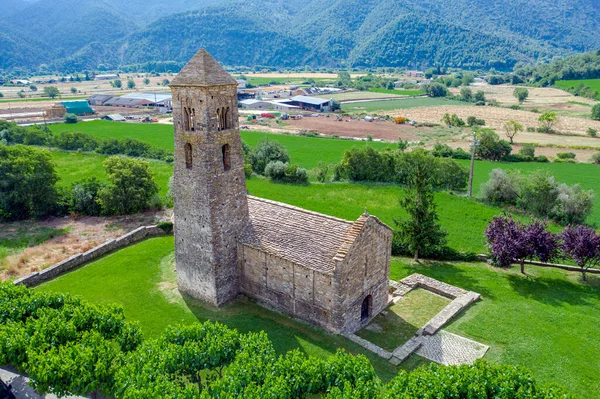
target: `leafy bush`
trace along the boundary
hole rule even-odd
[[[423,88],[429,97],[445,97],[448,95],[448,91],[446,86],[440,83],[436,82],[432,82],[427,84],[423,86]]]
[[[484,160],[499,161],[511,153],[512,149],[511,145],[506,140],[500,140],[499,136],[491,129],[483,128],[478,131],[479,144],[476,148],[476,154],[479,158]]]
[[[51,143],[52,146],[59,148],[63,150],[74,151],[93,151],[97,149],[98,145],[98,141],[95,137],[85,134],[77,132],[64,132],[53,136]]]
[[[576,158],[576,154],[571,152],[568,152],[564,153],[558,153],[557,156],[560,159],[574,159]]]
[[[492,203],[511,204],[516,204],[519,194],[520,176],[514,173],[507,173],[501,169],[494,169],[490,174],[490,179],[481,185],[480,191],[483,199],[488,202]]]
[[[297,165],[289,165],[288,163],[284,163],[280,161],[273,161],[266,165],[265,172],[265,176],[275,181],[281,181],[291,183],[306,183],[308,180],[308,175],[306,169],[301,168]]]
[[[9,146],[0,145],[0,219],[13,220],[18,220],[43,217],[55,213],[58,195],[55,185],[59,178],[55,170],[48,151],[21,145]]]
[[[521,148],[519,152],[520,155],[527,157],[534,158],[535,156],[535,146],[532,144],[524,144]]]
[[[585,191],[578,185],[569,186],[565,184],[560,184],[558,187],[558,193],[556,203],[552,212],[551,216],[558,221],[566,225],[572,224],[575,225],[584,223],[587,216],[591,213],[595,196],[593,191]]]
[[[589,136],[593,138],[597,137],[598,133],[598,129],[588,128],[586,132]]]
[[[467,119],[467,125],[470,127],[481,126],[485,126],[486,123],[485,120],[476,118],[475,116],[469,116]]]
[[[259,174],[264,175],[266,166],[271,162],[276,161],[283,163],[289,163],[290,158],[286,149],[282,144],[276,141],[271,141],[266,139],[261,141],[255,146],[250,155],[250,162],[254,171]]]
[[[592,109],[591,115],[592,119],[596,120],[600,120],[600,104],[595,104]]]
[[[100,191],[104,189],[106,185],[105,183],[101,182],[94,177],[73,184],[71,188],[70,199],[70,205],[69,209],[76,214],[90,216],[99,216],[102,212],[102,207],[99,198]]]
[[[461,148],[458,148],[453,152],[452,157],[454,159],[471,159],[471,154]]]
[[[168,221],[164,221],[166,222],[161,222],[156,225],[156,226],[162,230],[167,234],[171,234],[173,231],[174,226],[172,222]]]
[[[77,115],[71,113],[67,113],[64,117],[64,122],[67,124],[75,124],[78,122],[78,118]]]
[[[466,124],[464,120],[459,117],[455,114],[449,115],[451,114],[446,113],[443,117],[441,121],[447,126],[452,127],[462,127],[466,126]]]
[[[318,182],[323,183],[326,181],[329,170],[329,165],[328,165],[323,162],[319,162],[319,163],[315,169],[316,177]]]
[[[248,179],[252,177],[253,172],[252,165],[249,163],[244,163],[244,170],[245,178]]]
[[[435,144],[433,149],[432,154],[433,155],[437,157],[447,158],[452,157],[454,151],[449,145],[441,143],[436,143],[438,144]]]
[[[591,162],[591,163],[595,164],[600,165],[600,153],[597,153],[593,155],[590,160]]]
[[[103,213],[107,215],[122,215],[136,213],[150,208],[151,202],[158,192],[158,187],[154,181],[149,162],[144,160],[126,158],[118,156],[113,156],[104,161],[103,163],[109,182],[99,193],[99,201],[102,205]]]

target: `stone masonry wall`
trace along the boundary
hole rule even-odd
[[[332,331],[337,332],[331,325],[332,293],[332,276],[301,266],[243,244],[238,244],[238,259],[241,276],[241,288],[243,293],[249,297],[256,299],[279,311]]]
[[[125,247],[150,237],[161,236],[166,234],[163,230],[155,226],[142,226],[116,239],[110,240],[86,252],[75,255],[56,264],[39,272],[35,272],[14,282],[17,285],[22,284],[28,287],[36,286],[42,283],[74,269],[84,264],[99,258],[111,252]]]
[[[362,230],[343,260],[336,266],[335,279],[335,293],[336,297],[334,302],[338,306],[335,310],[335,325],[339,331],[350,332],[356,331],[365,325],[388,305],[389,301],[388,291],[390,267],[392,230],[369,215]],[[372,295],[372,303],[370,317],[365,320],[361,320],[361,306],[363,301],[368,295]]]

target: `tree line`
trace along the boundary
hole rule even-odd
[[[173,162],[173,154],[165,149],[159,148],[145,142],[139,140],[127,138],[121,139],[103,139],[87,134],[76,132],[68,132],[54,133],[47,128],[31,127],[29,128],[21,127],[14,123],[4,121],[0,121],[0,144],[9,145],[19,144],[51,147],[69,151],[78,151],[93,152],[104,155],[120,155],[161,160],[167,162]]]
[[[42,149],[22,145],[6,146],[0,144],[0,220],[17,220],[74,214],[94,216],[105,215],[119,215],[136,213],[154,207],[161,207],[163,203],[158,195],[159,189],[153,177],[149,162],[145,160],[118,156],[109,157],[103,163],[108,182],[102,182],[94,178],[82,180],[74,183],[69,187],[57,187],[59,177],[55,170],[49,151]]]
[[[411,372],[401,370],[388,384],[380,380],[366,357],[351,355],[341,350],[326,359],[308,356],[297,350],[278,355],[265,332],[243,334],[218,323],[207,322],[169,327],[156,339],[145,339],[138,325],[125,320],[122,308],[114,305],[93,305],[67,294],[40,292],[2,281],[0,285],[0,363],[12,365],[30,377],[30,383],[40,394],[51,393],[59,396],[101,394],[119,399],[191,398],[297,398],[309,395],[332,399],[382,399],[418,397],[455,398],[571,398],[575,397],[561,388],[540,386],[527,369],[512,365],[495,365],[480,360],[472,365],[454,366],[428,365]]]

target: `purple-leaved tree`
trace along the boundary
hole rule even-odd
[[[587,226],[569,226],[563,230],[561,234],[562,242],[561,247],[564,253],[570,256],[581,269],[583,280],[586,281],[586,273],[589,268],[593,268],[600,263],[600,235],[593,229]]]
[[[501,267],[508,267],[514,263],[519,263],[521,267],[521,273],[525,273],[524,266],[526,259],[538,259],[543,262],[549,262],[557,256],[559,246],[558,239],[554,234],[547,230],[547,226],[545,222],[537,220],[529,224],[524,224],[515,220],[511,217],[497,216],[489,223],[485,233],[494,263]]]

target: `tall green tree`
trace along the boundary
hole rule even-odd
[[[110,183],[99,192],[99,201],[105,214],[115,215],[133,214],[149,208],[152,200],[158,193],[159,189],[155,181],[148,161],[117,156],[113,156],[103,162],[104,169]]]
[[[48,151],[20,145],[10,146],[0,145],[0,219],[17,220],[47,216],[55,210],[58,195],[54,184],[60,179],[56,173]]]
[[[600,120],[600,104],[595,104],[592,109],[591,117],[595,120]]]
[[[523,103],[528,97],[529,96],[529,92],[527,88],[519,87],[514,89],[513,94],[515,98],[520,102],[518,103]]]
[[[43,92],[45,97],[53,98],[57,97],[60,93],[59,89],[57,87],[51,86],[45,86]]]
[[[413,157],[407,157],[401,166],[406,172],[405,184],[406,184],[405,196],[400,200],[400,204],[407,214],[408,218],[394,221],[398,228],[398,233],[400,237],[414,254],[414,261],[419,262],[419,256],[425,249],[438,248],[445,245],[447,233],[440,228],[434,198],[433,185],[435,178],[435,172],[433,157],[422,152],[417,152]]]

